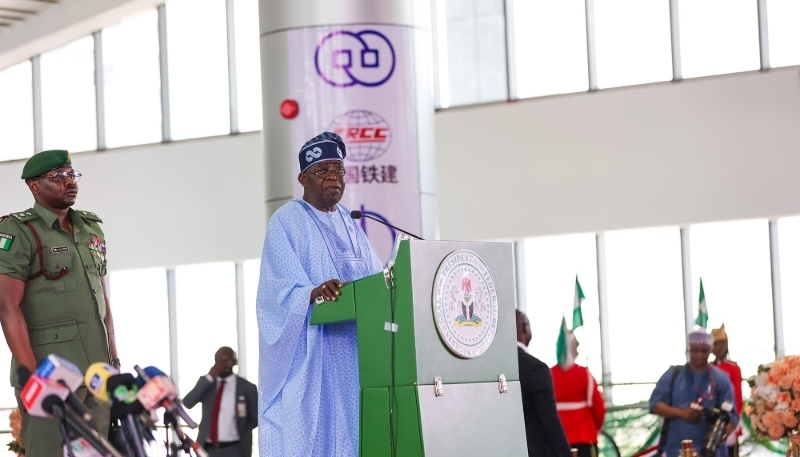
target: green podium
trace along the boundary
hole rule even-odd
[[[517,361],[513,252],[511,243],[446,242],[445,241],[400,241],[396,257],[387,270],[343,286],[337,301],[314,306],[310,325],[334,325],[338,322],[356,320],[357,329],[361,394],[360,455],[366,457],[389,456],[527,456],[527,451]]]

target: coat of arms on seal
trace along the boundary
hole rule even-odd
[[[484,354],[492,344],[497,330],[498,312],[497,293],[494,280],[485,262],[474,252],[467,250],[458,250],[449,254],[442,262],[436,274],[433,295],[433,312],[438,332],[449,349],[458,356],[464,358],[477,358]]]

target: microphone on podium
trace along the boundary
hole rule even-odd
[[[365,214],[360,211],[355,210],[350,213],[352,219],[361,219],[362,217],[370,219],[380,223],[393,229],[419,240],[423,240],[424,239],[397,227],[382,220]]]
[[[87,422],[92,421],[92,416],[83,404],[81,400],[76,397],[73,392],[79,388],[84,382],[84,375],[76,365],[56,355],[51,354],[40,364],[35,373],[37,377],[54,381],[68,388],[69,392],[65,400],[68,405]]]
[[[168,412],[176,414],[186,423],[189,428],[195,429],[198,425],[188,414],[181,403],[177,393],[177,388],[169,377],[162,371],[152,366],[141,369],[138,365],[134,367],[139,375],[137,382],[142,386],[137,393],[137,397],[146,410],[153,410],[163,406]]]
[[[102,437],[92,427],[89,422],[85,420],[69,407],[69,403],[63,403],[71,392],[67,387],[53,380],[42,378],[34,374],[25,366],[19,366],[17,372],[20,383],[24,385],[20,395],[23,405],[28,413],[33,416],[50,418],[54,417],[61,421],[61,432],[64,443],[71,449],[72,443],[67,432],[66,425],[70,428],[88,443],[103,456],[124,457],[116,450]]]
[[[108,364],[100,362],[96,362],[89,366],[85,374],[84,379],[87,388],[95,397],[104,402],[109,402],[109,398],[107,390],[107,382],[110,377],[119,374],[119,370]]]

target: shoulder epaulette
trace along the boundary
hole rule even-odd
[[[92,212],[80,210],[76,210],[80,215],[82,218],[87,220],[101,223],[103,222],[101,218],[96,214]]]
[[[31,208],[22,212],[10,213],[9,217],[17,220],[20,222],[25,222],[40,218],[39,214]]]

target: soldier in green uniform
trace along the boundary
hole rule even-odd
[[[22,175],[36,202],[32,208],[11,214],[0,221],[0,322],[12,355],[11,379],[20,407],[20,387],[16,373],[17,366],[22,365],[33,371],[48,354],[55,354],[73,362],[84,372],[91,363],[99,362],[119,364],[114,336],[113,322],[105,287],[106,263],[105,238],[100,226],[101,220],[95,213],[71,209],[77,196],[80,173],[72,169],[70,154],[62,149],[38,153],[26,162]],[[63,456],[57,420],[32,417],[23,412],[22,432],[27,454],[36,457],[57,457]],[[93,415],[96,428],[103,437],[108,433],[110,411],[109,404],[99,402],[82,386],[76,393]]]

